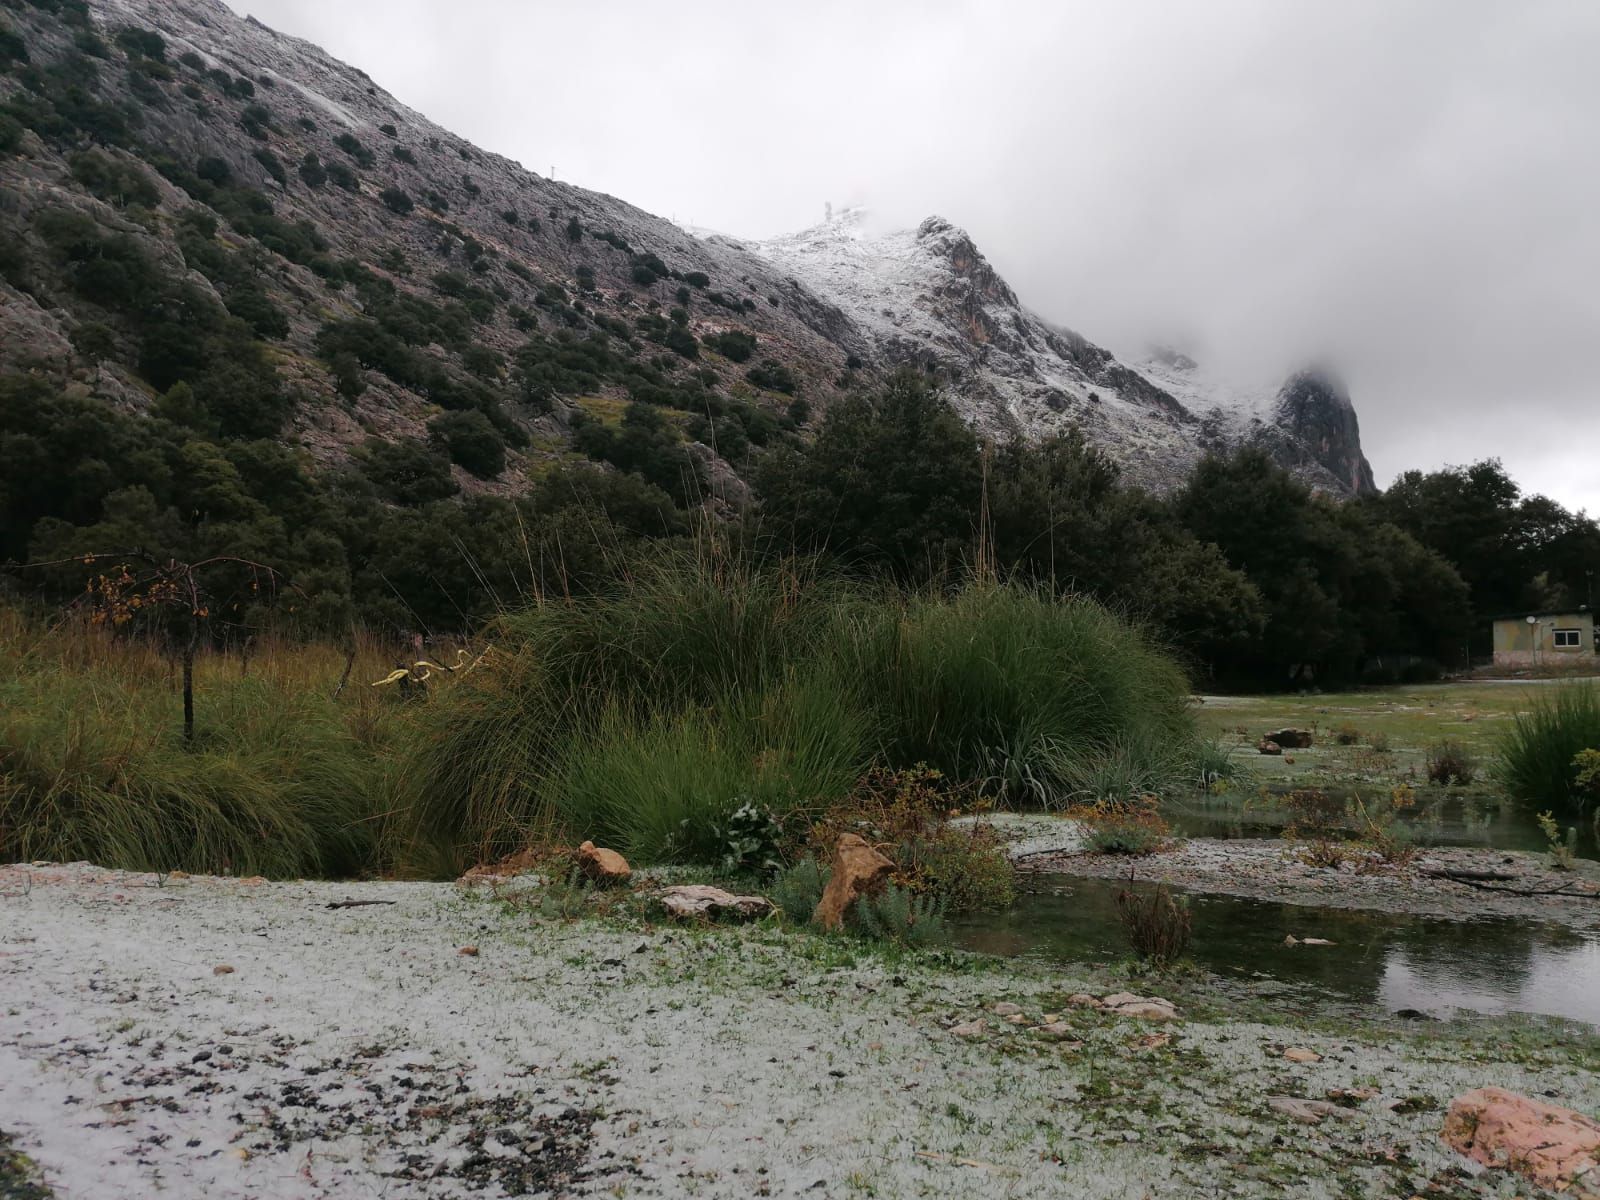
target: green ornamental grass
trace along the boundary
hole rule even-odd
[[[1561,815],[1576,815],[1586,810],[1592,798],[1579,784],[1578,756],[1587,749],[1600,748],[1600,689],[1590,682],[1541,687],[1533,706],[1517,716],[1501,743],[1499,777],[1512,797],[1539,810],[1549,810]]]

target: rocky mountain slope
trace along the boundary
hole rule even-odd
[[[874,234],[863,210],[848,209],[801,233],[751,245],[756,252],[771,259],[849,316],[873,346],[878,360],[936,370],[978,426],[994,433],[1040,434],[1068,423],[1079,424],[1118,459],[1133,479],[1159,489],[1180,479],[1204,450],[1254,442],[1270,449],[1276,458],[1319,488],[1344,495],[1373,490],[1372,474],[1361,452],[1357,419],[1346,392],[1324,372],[1298,373],[1268,398],[1200,374],[1194,361],[1164,350],[1132,368],[1070,329],[1051,323],[1024,306],[963,230],[932,216],[915,229]],[[712,244],[738,245],[715,237]]]
[[[0,370],[44,376],[131,413],[155,409],[223,437],[278,437],[317,464],[339,467],[376,441],[448,448],[456,488],[507,491],[575,452],[633,469],[622,429],[629,403],[649,405],[652,445],[676,444],[708,484],[736,485],[749,448],[796,435],[837,396],[895,365],[933,371],[980,429],[1033,434],[1078,422],[1144,484],[1168,486],[1208,447],[1257,440],[1316,485],[1345,494],[1371,488],[1352,407],[1336,384],[1301,376],[1252,418],[1183,386],[1176,368],[1138,370],[1025,308],[964,232],[935,217],[907,233],[872,239],[852,213],[792,237],[757,244],[693,234],[615,198],[545,178],[449,134],[314,46],[235,15],[217,0],[7,0],[0,23]]]

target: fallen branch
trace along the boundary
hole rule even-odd
[[[1497,881],[1504,882],[1514,881],[1520,878],[1519,874],[1494,870],[1450,869],[1446,868],[1419,868],[1419,874],[1431,878],[1436,878],[1465,883]]]
[[[329,909],[342,909],[367,906],[392,905],[398,902],[391,900],[358,900],[349,899],[341,901],[331,902],[325,906]]]
[[[1600,900],[1600,892],[1581,890],[1573,890],[1578,881],[1564,884],[1554,888],[1518,888],[1498,886],[1470,878],[1453,878],[1452,882],[1457,882],[1483,892],[1525,897],[1563,896],[1596,900]]]

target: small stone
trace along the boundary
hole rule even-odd
[[[1015,1025],[1020,1025],[1026,1022],[1026,1016],[1019,1012],[1008,1015],[1004,1018],[1008,1023]]]
[[[994,1005],[991,1011],[998,1016],[1007,1017],[1019,1014],[1024,1011],[1021,1006],[1011,1002],[999,1002]]]
[[[580,870],[595,883],[614,884],[625,882],[631,876],[631,869],[625,858],[614,850],[598,847],[591,841],[585,841],[577,849],[577,859]]]
[[[749,895],[736,895],[710,885],[680,885],[664,888],[657,896],[658,901],[670,915],[680,918],[703,917],[731,917],[735,919],[757,919],[770,915],[774,910],[772,903],[764,897]]]
[[[1077,993],[1068,997],[1067,1003],[1073,1006],[1095,1008],[1103,1007],[1101,1000],[1087,993]]]
[[[1166,1021],[1176,1020],[1178,1016],[1175,1006],[1169,1001],[1159,997],[1143,997],[1128,993],[1116,993],[1103,998],[1103,1008],[1117,1015],[1147,1020]]]
[[[1149,1000],[1136,1003],[1122,1005],[1112,1010],[1117,1015],[1145,1020],[1170,1021],[1177,1019],[1176,1010],[1164,1001]]]
[[[1302,1047],[1290,1047],[1283,1052],[1283,1057],[1290,1062],[1308,1064],[1320,1062],[1322,1058],[1320,1054],[1310,1048]]]
[[[1268,739],[1262,739],[1257,746],[1258,753],[1262,755],[1273,756],[1281,756],[1283,752],[1281,746],[1277,743]]]
[[[213,976],[221,976],[235,973],[235,968],[231,965],[223,964],[219,964],[213,967]]]
[[[985,1029],[985,1021],[980,1018],[973,1021],[952,1027],[949,1032],[954,1036],[965,1038],[972,1038],[981,1036]]]
[[[1344,1117],[1348,1115],[1347,1111],[1337,1105],[1326,1101],[1312,1100],[1283,1096],[1272,1096],[1267,1098],[1269,1108],[1278,1113],[1303,1124],[1316,1125],[1329,1116]]]
[[[238,881],[241,886],[252,887],[258,887],[268,883],[264,877],[257,875],[243,878]]]
[[[1076,1032],[1070,1024],[1065,1022],[1052,1022],[1037,1027],[1037,1031],[1049,1037],[1062,1039],[1069,1038]]]
[[[479,948],[475,945],[467,945],[459,948],[458,955],[471,957],[475,957],[479,956]]]
[[[1061,1014],[1049,1013],[1045,1013],[1041,1019],[1043,1024],[1047,1025],[1061,1021]]]
[[[232,1158],[241,1163],[248,1161],[251,1156],[249,1150],[243,1147],[237,1147],[232,1149],[228,1153],[228,1157]]]

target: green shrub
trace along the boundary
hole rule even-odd
[[[1124,929],[1137,956],[1158,967],[1168,966],[1180,959],[1188,947],[1191,931],[1191,916],[1187,896],[1174,896],[1164,883],[1143,894],[1126,889],[1117,894],[1117,906]]]
[[[746,378],[757,387],[792,395],[796,389],[796,381],[787,367],[773,360],[764,360],[759,365],[746,372]]]
[[[789,921],[799,926],[809,923],[825,889],[829,874],[814,857],[806,857],[777,875],[769,890],[770,899]]]
[[[335,162],[326,162],[324,166],[326,178],[343,190],[354,192],[359,190],[359,179],[356,173],[344,164]]]
[[[756,350],[757,340],[754,335],[744,331],[731,330],[709,336],[704,339],[706,346],[734,362],[741,363],[748,361]]]
[[[28,63],[29,55],[24,40],[7,25],[0,24],[0,71],[4,71],[16,63]]]
[[[132,56],[142,57],[157,61],[165,61],[165,41],[156,31],[129,26],[118,30],[115,36],[116,43]]]
[[[487,479],[500,475],[505,470],[505,443],[497,429],[483,413],[469,410],[446,413],[427,424],[430,437],[444,448],[450,459],[477,477]]]
[[[379,193],[379,197],[386,207],[398,215],[406,215],[413,211],[414,203],[406,192],[396,187],[387,187]]]
[[[74,179],[94,195],[120,208],[132,205],[155,207],[160,199],[159,191],[139,166],[113,158],[98,151],[92,150],[72,156],[71,169]]]
[[[0,111],[0,154],[8,154],[15,153],[21,146],[26,131],[23,125],[8,113]]]
[[[333,139],[334,145],[346,153],[360,166],[364,168],[370,168],[374,165],[376,160],[375,155],[350,133],[341,133]]]
[[[287,172],[281,160],[270,150],[262,148],[254,151],[253,156],[260,165],[268,172],[269,176],[281,186],[287,186],[288,180]]]
[[[1590,682],[1542,688],[1529,711],[1518,715],[1501,742],[1498,775],[1512,797],[1531,806],[1561,814],[1575,814],[1586,810],[1593,798],[1578,783],[1577,756],[1585,750],[1600,746],[1600,689]]]
[[[370,438],[360,450],[361,470],[387,500],[401,505],[417,505],[448,498],[459,490],[450,474],[448,459],[412,438],[393,442]]]
[[[948,927],[944,919],[945,906],[939,899],[921,895],[890,883],[879,894],[863,896],[853,905],[848,915],[851,928],[870,939],[921,948],[941,944],[948,940]]]
[[[328,173],[318,155],[313,152],[307,152],[298,169],[299,176],[306,184],[314,189],[320,188],[327,182]]]
[[[1429,748],[1426,766],[1427,776],[1430,782],[1442,786],[1458,785],[1463,786],[1470,785],[1476,777],[1476,758],[1468,746],[1453,740],[1444,740],[1433,745]]]

